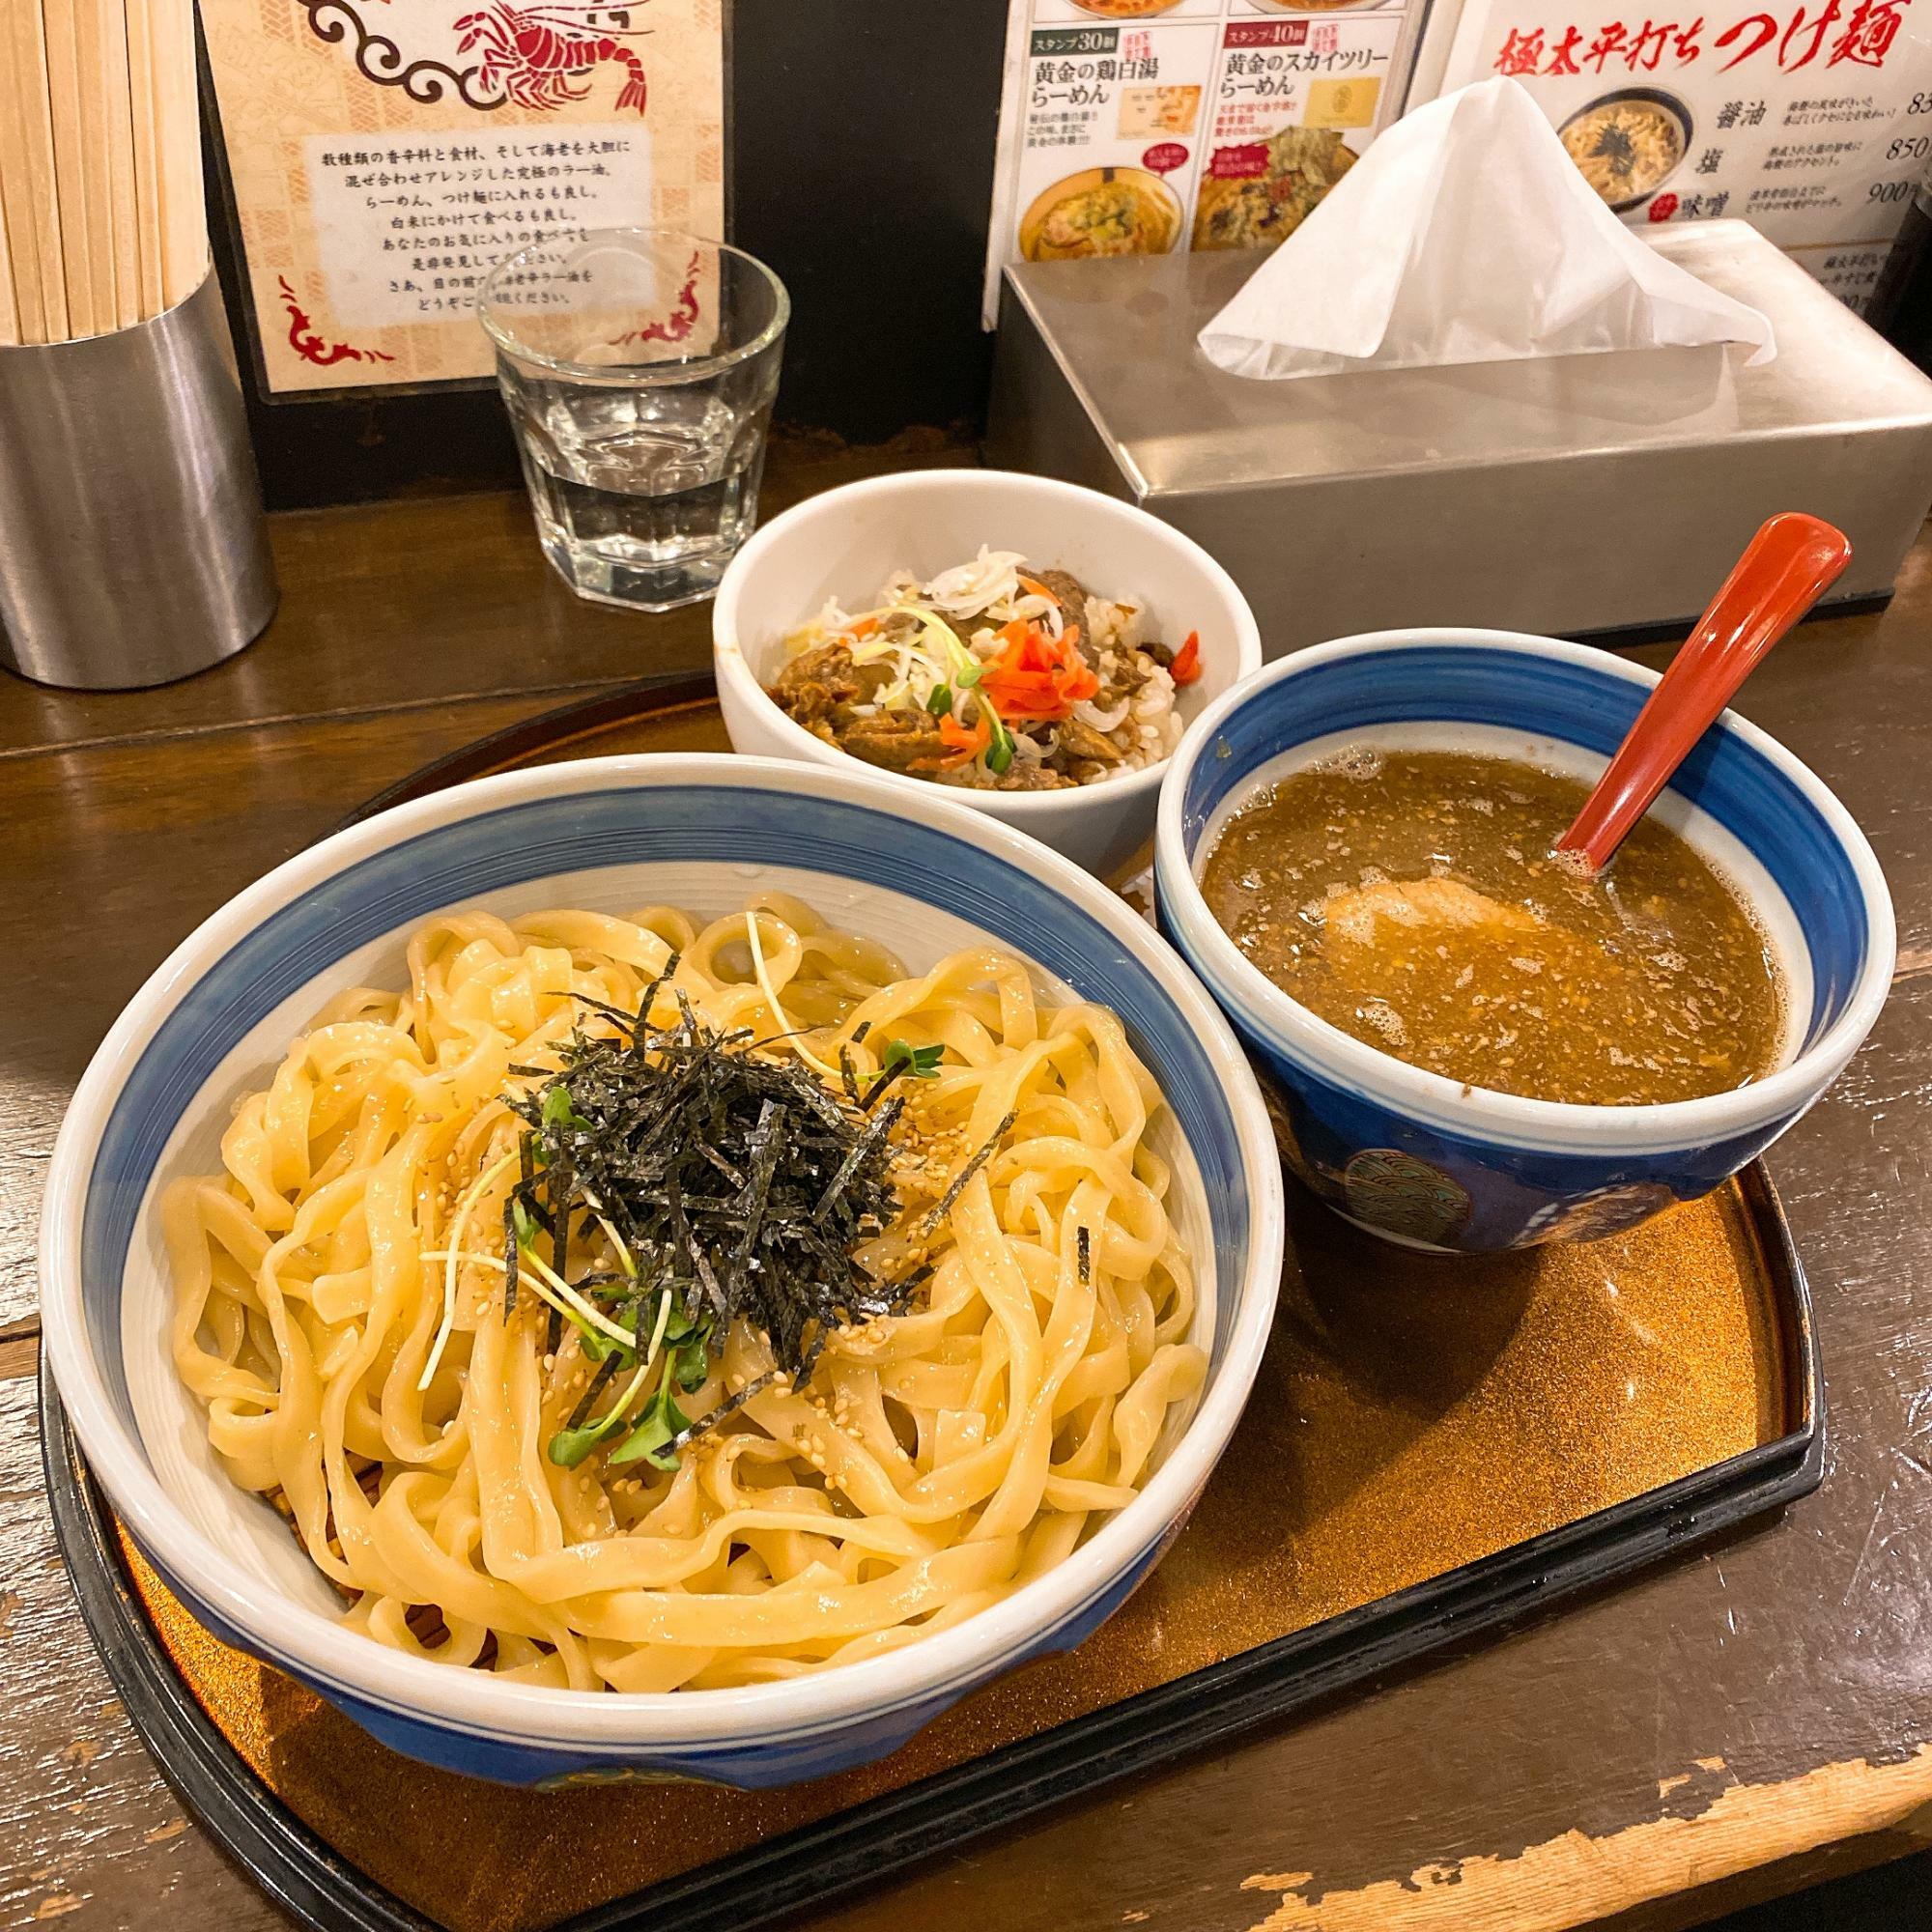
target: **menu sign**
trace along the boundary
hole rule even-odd
[[[1640,225],[1730,215],[1747,219],[1855,307],[1868,295],[1932,149],[1932,0],[1718,0],[1647,12],[1621,11],[1616,0],[1466,0],[1459,17],[1431,28],[1450,40],[1435,93],[1503,73],[1530,90],[1591,184],[1627,221]],[[1425,50],[1416,94],[1436,64]]]
[[[536,9],[494,0],[199,0],[266,379],[276,393],[485,377],[494,359],[474,313],[477,291],[502,258],[560,233],[590,227],[670,224],[716,236],[723,230],[723,0],[625,0],[619,5],[548,4]]]
[[[994,322],[1001,270],[1007,262],[1264,245],[1291,233],[1365,149],[1401,101],[1424,0],[1357,5],[1332,0],[1011,0],[998,166],[986,277],[985,321]]]

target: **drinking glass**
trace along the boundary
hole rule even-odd
[[[513,426],[542,547],[551,563],[580,596],[635,609],[664,611],[712,594],[728,561],[754,526],[758,488],[790,301],[781,281],[762,262],[723,243],[670,228],[584,231],[543,241],[500,262],[484,284],[478,313],[496,347],[498,382]]]

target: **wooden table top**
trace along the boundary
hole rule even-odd
[[[1833,784],[1872,838],[1898,900],[1901,949],[1891,1003],[1850,1071],[1771,1157],[1816,1294],[1833,1443],[1824,1488],[1783,1515],[1597,1597],[1203,1760],[1109,1789],[801,1922],[850,1932],[952,1925],[966,1913],[1016,1932],[1111,1925],[1289,1932],[1543,1932],[1588,1923],[1657,1932],[1932,1842],[1932,537],[1924,539],[1885,614],[1815,624],[1782,646],[1741,705]],[[34,1421],[37,1336],[33,1246],[41,1176],[63,1107],[96,1042],[149,970],[210,909],[414,767],[505,724],[648,671],[699,667],[708,657],[708,607],[645,619],[576,603],[544,567],[521,497],[471,497],[286,516],[273,530],[285,600],[270,633],[239,660],[184,685],[141,695],[64,695],[0,677],[0,818],[12,835],[0,945],[13,986],[0,1007],[0,1921],[148,1928],[188,1920],[252,1932],[287,1922],[183,1815],[112,1695],[61,1572],[43,1499]],[[770,505],[882,467],[965,460],[965,452],[918,438],[883,453],[787,443],[774,451]]]

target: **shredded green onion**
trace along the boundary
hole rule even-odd
[[[1010,766],[1014,753],[1014,744],[1012,734],[982,689],[974,695],[988,722],[991,737],[988,749],[982,755],[987,769],[996,775],[1004,774]]]

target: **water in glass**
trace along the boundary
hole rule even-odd
[[[552,237],[497,266],[483,294],[481,317],[497,347],[498,380],[516,438],[542,548],[553,565],[580,596],[639,609],[662,610],[711,594],[753,525],[788,304],[781,285],[764,265],[724,244],[669,230],[628,229]]]
[[[537,383],[520,403],[526,411],[520,441],[541,541],[553,562],[582,595],[646,607],[668,606],[709,593],[754,523],[768,409],[749,421],[714,396],[697,390],[611,391]]]

